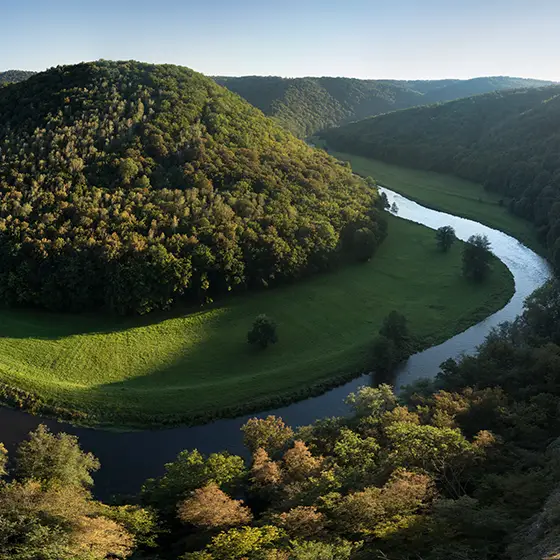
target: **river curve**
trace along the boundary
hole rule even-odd
[[[165,463],[173,460],[181,450],[198,448],[204,454],[226,449],[233,453],[244,455],[240,427],[251,417],[261,417],[271,414],[282,416],[287,423],[293,426],[309,424],[320,418],[345,414],[347,410],[343,402],[345,397],[360,386],[370,383],[370,375],[365,375],[318,396],[277,409],[231,419],[220,420],[201,426],[127,432],[115,432],[78,427],[48,419],[42,419],[21,411],[0,407],[0,439],[10,450],[40,423],[45,423],[53,432],[63,431],[77,435],[83,448],[94,453],[100,460],[102,468],[95,476],[95,494],[103,499],[114,493],[136,493],[145,479],[162,474]],[[413,355],[398,370],[395,386],[399,387],[424,377],[433,377],[444,360],[474,351],[483,341],[492,328],[505,321],[511,321],[521,313],[524,299],[553,275],[545,260],[511,236],[473,221],[426,208],[386,188],[382,188],[391,204],[396,203],[398,216],[434,229],[451,224],[459,239],[465,240],[473,234],[485,234],[491,242],[492,250],[505,264],[513,274],[515,282],[515,294],[505,307],[463,332],[438,345]]]

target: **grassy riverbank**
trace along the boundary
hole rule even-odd
[[[360,175],[373,177],[379,184],[406,196],[428,207],[477,221],[486,225],[500,230],[516,238],[538,253],[543,254],[543,247],[538,243],[534,227],[531,223],[514,215],[507,210],[505,202],[499,195],[485,190],[481,185],[448,175],[402,167],[355,155],[329,150],[330,154],[341,160],[350,162],[354,171]]]
[[[408,316],[411,330],[425,347],[442,341],[502,307],[513,294],[513,279],[504,265],[496,259],[492,277],[485,285],[471,285],[461,278],[461,244],[457,244],[447,256],[436,251],[433,230],[389,216],[390,234],[371,263],[350,266],[282,288],[231,299],[225,304],[188,314],[162,315],[139,319],[111,319],[98,316],[72,316],[12,310],[0,312],[0,381],[13,400],[15,387],[36,396],[37,411],[44,411],[43,404],[75,412],[74,419],[82,423],[121,426],[143,426],[198,421],[225,414],[233,414],[299,398],[368,367],[368,350],[384,316],[394,308]],[[263,352],[247,345],[245,336],[256,314],[266,313],[279,323],[279,343]],[[18,400],[29,403],[32,398],[20,392]]]

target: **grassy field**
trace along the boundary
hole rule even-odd
[[[371,263],[353,265],[282,288],[229,299],[227,303],[188,314],[162,315],[139,319],[111,319],[98,316],[73,316],[21,311],[0,311],[0,379],[6,386],[21,388],[40,396],[46,402],[86,413],[85,423],[126,426],[183,422],[229,411],[229,413],[272,403],[271,398],[291,398],[294,393],[368,367],[368,348],[384,316],[394,308],[408,316],[411,329],[425,347],[442,341],[502,307],[513,294],[513,279],[504,265],[496,259],[493,277],[483,286],[469,284],[460,276],[461,247],[458,243],[447,256],[436,251],[432,230],[389,216],[390,234]],[[278,322],[279,343],[262,352],[246,344],[246,334],[256,314],[266,313]]]
[[[362,176],[371,176],[380,184],[431,208],[474,220],[507,233],[539,253],[543,254],[543,247],[538,243],[533,224],[510,213],[505,206],[500,206],[500,196],[484,190],[481,185],[448,175],[402,167],[363,157],[329,150],[330,154],[339,159],[350,162],[354,171]]]

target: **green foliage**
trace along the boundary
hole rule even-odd
[[[387,80],[362,80],[350,78],[319,77],[291,78],[247,76],[243,77],[215,77],[217,82],[243,97],[299,137],[307,137],[321,130],[353,121],[403,108],[451,100],[496,90],[543,86],[552,82],[505,77],[478,78],[467,80],[431,80],[409,81]]]
[[[244,435],[244,444],[253,454],[259,449],[264,449],[268,454],[273,454],[284,449],[293,438],[294,433],[292,429],[284,423],[283,419],[270,415],[264,419],[253,418],[249,420],[243,425],[241,429]]]
[[[346,398],[345,403],[350,406],[358,417],[364,416],[368,416],[376,418],[380,418],[382,414],[393,409],[397,406],[397,400],[391,386],[386,384],[382,384],[376,387],[369,387],[365,386],[360,388],[356,393],[352,393]]]
[[[325,542],[308,540],[308,541],[297,542],[292,543],[291,547],[287,556],[288,560],[349,560],[352,556],[361,546],[359,543],[343,542],[331,543]]]
[[[359,223],[376,233],[382,219],[375,208],[377,191],[327,155],[302,143],[237,96],[190,69],[167,65],[101,61],[73,66],[57,67],[0,91],[0,197],[0,259],[0,300],[11,305],[35,305],[59,310],[108,309],[121,313],[142,313],[170,307],[179,300],[204,301],[230,291],[267,286],[322,270],[340,258],[340,236],[349,224]]]
[[[379,330],[379,335],[374,339],[371,354],[373,368],[376,373],[384,375],[392,372],[398,364],[409,356],[411,348],[411,337],[408,329],[407,318],[393,309],[385,318]]]
[[[263,349],[267,348],[269,344],[274,344],[278,341],[277,330],[277,326],[275,322],[264,314],[260,314],[255,320],[250,331],[247,333],[247,339],[249,344],[261,347]]]
[[[476,282],[481,282],[486,280],[491,270],[491,256],[490,243],[485,235],[474,235],[469,238],[463,250],[463,273],[466,278]]]
[[[378,335],[374,340],[372,345],[371,354],[372,366],[376,373],[383,374],[389,374],[401,360],[401,354],[398,349],[396,343],[391,339],[382,335]]]
[[[36,73],[31,71],[13,70],[7,70],[9,71],[0,72],[0,85],[19,82],[27,79]]]
[[[419,169],[448,173],[482,184],[487,191],[496,193],[494,204],[508,207],[516,215],[532,221],[536,227],[538,239],[547,249],[556,268],[560,267],[560,159],[558,154],[560,111],[560,87],[556,86],[488,94],[428,107],[416,108],[377,117],[323,132],[322,136],[329,146],[335,149]],[[483,206],[489,197],[482,192],[478,206]],[[461,211],[463,196],[453,202]],[[493,207],[492,214],[503,214],[502,210]]]
[[[25,481],[33,480],[48,485],[59,485],[66,487],[86,488],[93,484],[91,473],[99,469],[100,465],[97,459],[90,453],[81,451],[77,437],[63,433],[52,435],[46,426],[40,425],[37,429],[29,434],[29,439],[21,443],[16,453],[16,474],[19,479]]]
[[[375,234],[368,228],[359,228],[353,233],[352,245],[355,256],[356,259],[361,262],[365,262],[370,259],[373,255],[377,246]]]
[[[439,249],[443,252],[448,252],[451,247],[456,240],[454,228],[450,226],[444,226],[439,228],[436,232],[436,242]]]
[[[350,265],[280,288],[236,297],[212,306],[156,315],[151,319],[131,317],[125,319],[89,314],[58,314],[29,310],[0,310],[0,402],[82,424],[99,424],[133,428],[209,421],[224,416],[238,416],[275,408],[323,391],[371,367],[372,333],[378,330],[385,315],[395,308],[407,316],[419,349],[436,344],[465,329],[505,305],[513,293],[513,278],[505,266],[494,257],[494,273],[484,285],[470,285],[461,278],[461,254],[456,250],[444,260],[434,251],[432,230],[388,215],[391,233],[372,260],[362,265]],[[281,340],[272,351],[256,352],[243,342],[256,315],[264,311],[279,323]]]
[[[206,458],[197,450],[180,452],[175,462],[165,464],[165,474],[155,479],[148,479],[142,489],[142,498],[145,503],[155,506],[167,513],[174,511],[177,502],[195,490],[211,483],[224,488],[235,487],[245,475],[245,466],[242,458],[225,452],[211,454]]]
[[[445,362],[435,382],[397,397],[389,385],[362,388],[347,398],[353,414],[324,420],[294,432],[278,418],[252,419],[244,428],[247,444],[254,453],[249,477],[241,458],[222,453],[205,458],[199,452],[183,452],[160,479],[147,481],[141,499],[153,505],[160,518],[156,529],[153,511],[130,505],[112,507],[92,501],[82,485],[41,484],[33,480],[0,481],[0,559],[30,560],[101,560],[107,557],[152,557],[209,560],[288,560],[382,558],[399,559],[417,557],[433,560],[460,558],[483,560],[522,556],[536,560],[553,551],[558,538],[558,484],[560,376],[560,334],[552,327],[560,314],[560,288],[553,282],[527,300],[523,316],[493,332],[475,355]],[[24,453],[44,457],[44,446],[23,445]]]
[[[410,338],[407,321],[406,317],[393,309],[383,321],[381,328],[379,330],[379,334],[391,340],[400,348],[407,344]]]
[[[261,527],[244,527],[231,529],[214,537],[204,552],[208,554],[208,558],[215,560],[238,560],[243,557],[252,558],[258,553],[268,548],[272,548],[272,545],[282,538],[282,532],[277,527],[265,525]],[[190,555],[188,554],[184,556],[185,560],[197,558],[205,558],[204,556]]]

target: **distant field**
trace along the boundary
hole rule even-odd
[[[355,155],[329,150],[329,153],[341,160],[349,161],[354,171],[361,175],[373,177],[378,183],[431,208],[474,220],[507,233],[519,240],[537,252],[543,253],[543,247],[538,243],[534,229],[531,223],[510,213],[505,206],[500,206],[500,196],[484,190],[481,185],[455,177],[432,172],[407,168]]]
[[[188,421],[196,416],[220,413],[224,408],[266,405],[273,397],[290,396],[303,389],[367,367],[369,346],[385,314],[396,308],[408,317],[411,329],[425,347],[442,341],[502,307],[513,294],[513,279],[504,265],[496,259],[495,271],[488,283],[479,287],[465,282],[460,275],[461,247],[458,243],[447,256],[436,251],[432,230],[389,216],[390,234],[371,263],[353,265],[285,287],[231,299],[223,305],[180,316],[162,315],[139,319],[111,319],[98,316],[72,316],[23,311],[0,311],[0,382],[36,393],[51,404],[88,413],[87,423],[126,426]],[[279,324],[279,343],[265,351],[257,351],[246,344],[246,334],[255,316],[265,312]]]

